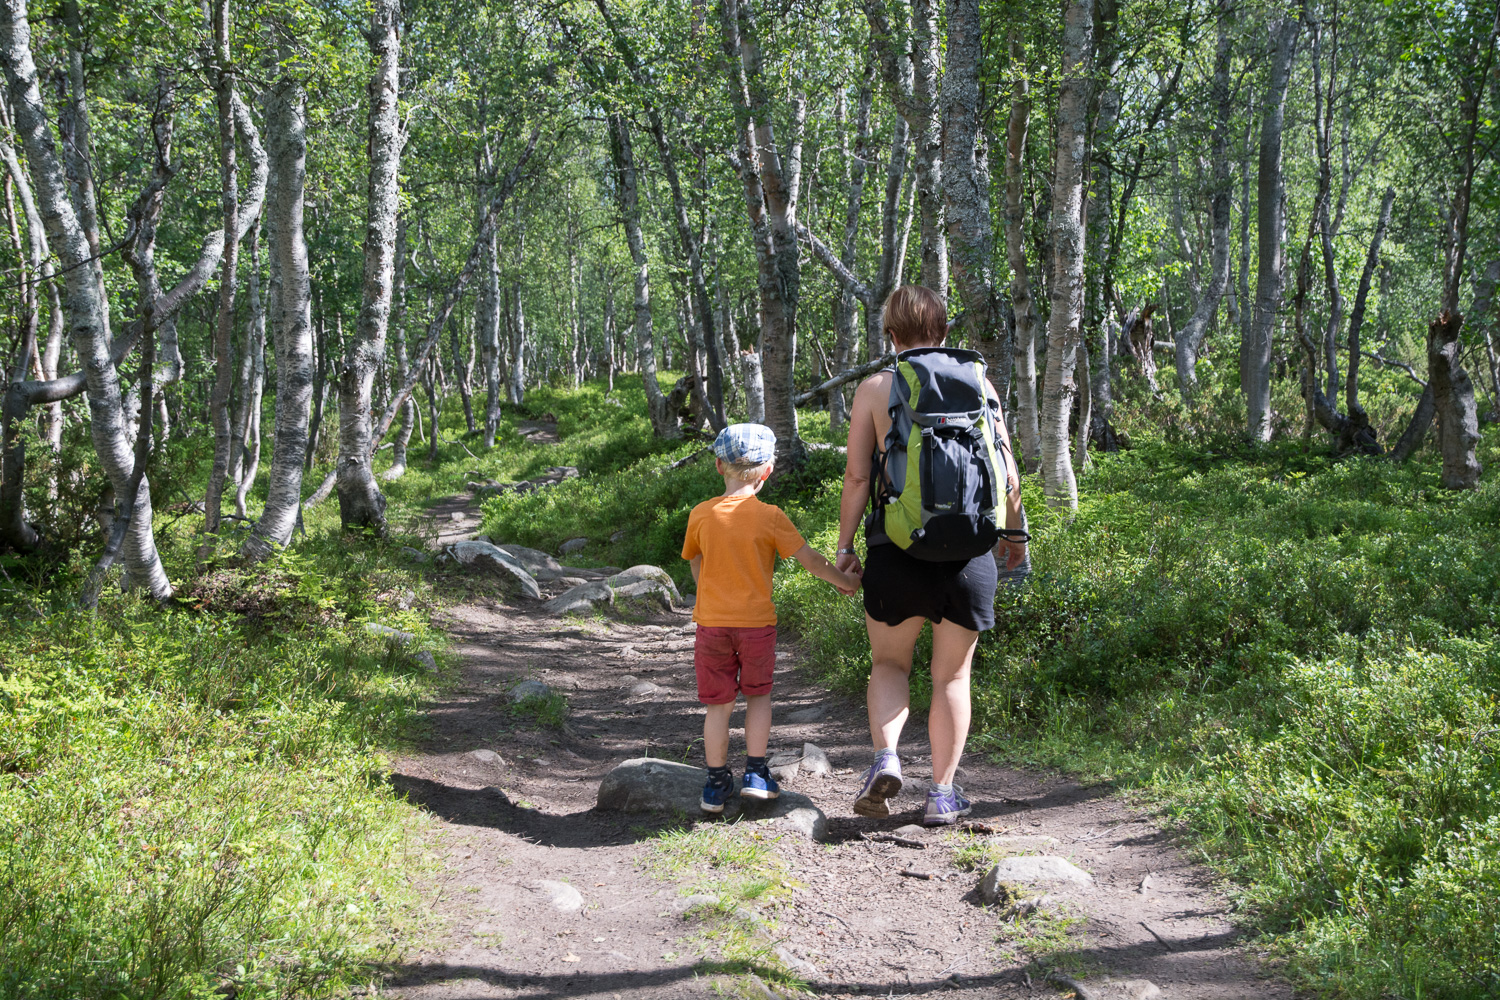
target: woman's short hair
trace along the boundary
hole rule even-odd
[[[941,298],[931,289],[921,285],[904,285],[894,290],[886,300],[883,313],[883,328],[898,348],[908,349],[941,345],[947,334],[947,321],[946,308]]]

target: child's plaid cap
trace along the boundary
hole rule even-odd
[[[740,423],[727,426],[718,435],[713,446],[714,454],[727,464],[760,465],[773,461],[776,453],[776,439],[773,431],[765,425],[754,423]]]

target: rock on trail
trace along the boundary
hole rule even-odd
[[[597,796],[597,807],[602,810],[614,810],[631,813],[646,812],[684,813],[690,816],[702,816],[699,805],[706,774],[703,768],[656,758],[635,758],[621,763],[603,777]],[[819,839],[827,833],[827,817],[809,797],[783,789],[778,799],[762,802],[736,796],[731,798],[722,815],[723,819],[770,819],[809,838]]]

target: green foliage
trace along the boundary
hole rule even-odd
[[[11,834],[0,842],[0,939],[4,939],[0,997],[196,997],[232,982],[243,996],[322,995],[369,961],[395,953],[397,932],[410,930],[414,878],[424,867],[408,846],[414,816],[388,794],[379,748],[397,738],[422,686],[410,659],[345,624],[256,626],[237,615],[166,612],[120,597],[93,614],[66,612],[34,616],[12,607],[0,645],[0,822]]]

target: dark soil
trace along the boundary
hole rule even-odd
[[[678,998],[718,994],[768,996],[759,984],[719,969],[698,923],[673,909],[684,890],[643,865],[655,834],[698,818],[628,815],[593,810],[600,778],[623,759],[647,755],[701,763],[701,717],[692,674],[692,627],[687,613],[627,608],[589,619],[549,617],[533,602],[497,597],[470,599],[445,613],[461,672],[442,700],[430,706],[430,734],[418,752],[397,761],[392,780],[401,793],[436,817],[443,871],[432,887],[432,905],[445,928],[441,938],[394,969],[383,992],[405,999],[519,997]],[[779,719],[800,708],[824,707],[823,722],[773,727],[772,753],[813,742],[826,751],[837,773],[823,778],[800,774],[785,785],[812,797],[830,818],[826,844],[783,833],[774,842],[794,888],[764,908],[768,940],[817,969],[805,975],[817,997],[941,995],[972,999],[1058,995],[1044,974],[1055,967],[1084,982],[1148,978],[1168,1000],[1290,998],[1293,991],[1244,950],[1211,873],[1188,862],[1168,831],[1103,786],[1085,786],[1058,775],[1019,772],[970,756],[959,779],[976,803],[972,819],[998,834],[1051,836],[1058,842],[1045,852],[1064,856],[1094,876],[1093,886],[1053,883],[1041,915],[1006,920],[1000,906],[982,906],[976,887],[986,868],[959,869],[954,851],[975,838],[947,831],[912,834],[926,849],[867,841],[862,835],[918,822],[930,762],[921,720],[911,723],[902,752],[908,783],[896,815],[881,823],[856,817],[849,808],[870,755],[863,705],[832,695],[803,674],[794,637],[785,637],[774,700]],[[505,692],[526,678],[540,679],[568,698],[568,723],[558,729],[516,716]],[[478,522],[462,496],[432,509],[444,541],[471,536]],[[569,884],[582,894],[582,909],[560,912],[542,880]],[[621,684],[627,673],[664,689],[645,698],[630,698]],[[470,753],[495,750],[504,762],[487,764]],[[900,875],[903,868],[929,873],[928,881]]]

